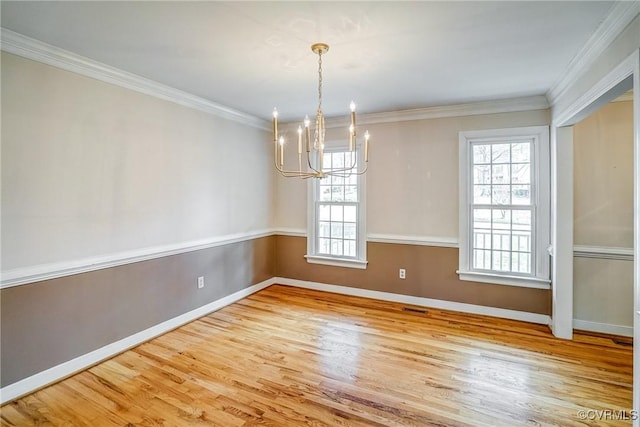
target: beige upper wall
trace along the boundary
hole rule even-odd
[[[179,105],[2,52],[2,132],[2,271],[42,264],[69,261],[161,245],[178,244],[225,235],[269,228],[272,222],[274,176],[271,170],[269,136],[266,132]]]
[[[629,101],[610,103],[574,126],[574,244],[593,246],[633,247],[633,103]]]
[[[537,110],[533,111],[420,120],[360,126],[361,134],[366,127],[372,135],[369,170],[366,175],[367,185],[367,233],[422,237],[458,238],[458,224],[458,135],[460,131],[542,125],[549,125],[549,110]],[[278,181],[276,200],[276,226],[285,228],[306,229],[306,182],[280,177]],[[329,129],[327,133],[327,140],[343,140],[346,133],[343,129]],[[285,161],[297,164],[294,147]]]

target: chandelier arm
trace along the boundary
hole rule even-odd
[[[311,165],[311,161],[309,153],[307,153],[307,162],[310,169],[312,170],[316,173],[321,173]]]
[[[316,173],[308,172],[304,172],[285,170],[279,170],[280,174],[286,177],[296,177],[307,178],[316,177],[317,175]]]

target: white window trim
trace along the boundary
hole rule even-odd
[[[356,250],[358,254],[356,258],[335,256],[317,255],[316,249],[317,231],[317,214],[315,205],[317,196],[317,178],[308,179],[307,190],[307,253],[305,257],[308,263],[319,264],[360,269],[366,269],[368,263],[366,255],[367,242],[366,237],[366,174],[358,175],[358,195],[359,199],[358,203],[357,236],[358,241]],[[325,152],[338,151],[344,151],[344,146],[333,142],[325,142]],[[362,167],[364,160],[364,156],[361,149],[361,144],[357,144],[356,149],[358,164]]]
[[[459,269],[457,273],[461,280],[531,288],[550,289],[549,254],[547,249],[550,243],[550,191],[549,130],[548,126],[533,126],[513,128],[472,131],[464,131],[459,133]],[[471,201],[469,197],[472,193],[469,187],[471,144],[475,142],[493,142],[503,140],[511,140],[517,138],[533,139],[534,166],[533,179],[537,185],[534,197],[534,208],[536,212],[535,237],[534,245],[535,249],[535,272],[530,276],[521,276],[496,272],[483,272],[475,271],[470,268],[470,233],[471,235],[469,212]]]

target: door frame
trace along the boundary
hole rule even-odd
[[[640,50],[639,48],[612,70],[569,106],[560,111],[553,111],[551,130],[551,166],[552,208],[551,216],[552,290],[553,298],[551,327],[555,336],[571,340],[573,333],[573,131],[572,126],[626,91],[633,88],[634,182],[634,302],[633,391],[634,427],[640,427],[640,422],[635,415],[640,414],[640,172]]]

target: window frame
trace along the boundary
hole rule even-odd
[[[307,189],[307,253],[305,257],[308,263],[363,269],[367,269],[366,245],[366,174],[357,175],[357,184],[358,202],[330,202],[329,204],[351,205],[356,204],[357,208],[356,229],[356,257],[338,256],[323,254],[318,254],[318,230],[319,226],[318,211],[320,202],[319,195],[320,179],[313,178],[308,180]],[[324,153],[349,152],[345,147],[334,142],[325,142]],[[355,150],[357,161],[361,167],[364,163],[364,156],[360,144],[356,144]]]
[[[549,126],[531,126],[527,127],[464,131],[459,132],[459,268],[458,273],[460,280],[515,286],[545,289],[550,289],[550,257],[549,253],[550,241],[550,181]],[[531,177],[532,246],[532,272],[529,274],[473,269],[472,264],[473,218],[471,212],[473,205],[473,145],[479,143],[508,143],[521,142],[527,140],[532,142]]]

